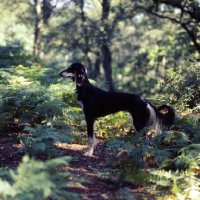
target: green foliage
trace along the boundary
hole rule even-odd
[[[200,159],[199,136],[199,118],[195,118],[190,116],[186,116],[177,118],[169,131],[165,131],[164,133],[155,137],[149,133],[149,141],[142,141],[143,132],[141,132],[132,138],[126,136],[112,141],[108,143],[108,149],[116,152],[116,154],[110,158],[106,165],[114,168],[114,173],[108,177],[109,179],[119,184],[127,183],[135,185],[141,185],[146,188],[150,184],[154,184],[150,187],[154,187],[154,194],[157,196],[164,196],[172,194],[180,198],[188,198],[195,193],[199,197],[200,193],[198,188],[200,183],[199,178]],[[127,193],[127,195],[131,195],[131,193]]]
[[[103,80],[99,73],[98,64],[101,65],[99,57],[102,38],[108,40],[109,44],[109,48],[112,54],[112,69],[117,90],[124,90],[147,95],[156,93],[159,89],[156,85],[158,80],[164,77],[164,73],[165,67],[173,67],[185,62],[185,58],[188,54],[195,53],[195,49],[194,40],[199,47],[198,41],[199,31],[199,7],[197,1],[184,0],[184,3],[169,1],[165,2],[152,0],[147,3],[144,1],[116,1],[111,3],[107,19],[105,23],[100,23],[103,13],[96,12],[96,10],[103,11],[103,5],[96,0],[90,1],[83,5],[81,2],[76,2],[69,12],[62,8],[69,7],[68,2],[63,2],[62,5],[57,6],[55,1],[48,2],[44,0],[40,2],[44,9],[41,9],[45,23],[41,23],[42,36],[40,41],[41,51],[41,58],[47,63],[51,63],[51,69],[60,66],[62,67],[76,60],[84,63],[89,69],[89,73]],[[2,0],[1,5],[4,11],[1,15],[2,30],[6,30],[1,33],[1,43],[5,45],[7,40],[14,44],[19,40],[26,50],[33,52],[35,39],[37,33],[35,23],[36,14],[34,3],[23,2],[16,0],[17,8],[9,2]],[[15,65],[22,64],[30,67],[30,59],[22,59],[19,61],[14,53]],[[183,19],[192,23],[183,23]],[[6,48],[2,48],[3,53]],[[181,8],[183,13],[179,12]],[[23,18],[21,13],[24,13]],[[4,46],[11,46],[9,44]]]
[[[166,145],[175,144],[180,145],[178,144],[183,145],[184,145],[188,144],[189,140],[189,139],[188,135],[184,132],[171,130],[169,131],[167,131],[163,133],[161,137],[164,139],[162,140],[161,138],[160,140],[162,143]]]
[[[3,68],[21,64],[21,63],[28,64],[27,60],[31,59],[31,56],[29,55],[25,55],[27,54],[24,50],[23,46],[19,43],[21,42],[8,42],[7,40],[6,46],[0,46],[0,66],[3,67]]]
[[[199,116],[195,114],[190,114],[183,116],[177,114],[177,116],[173,126],[171,127],[171,131],[165,132],[164,135],[168,135],[167,138],[169,139],[167,139],[169,143],[168,144],[176,143],[180,145],[182,142],[182,146],[186,144],[193,143],[199,143],[200,139],[200,129],[199,120]],[[160,138],[162,141],[162,135],[161,134]],[[170,139],[171,137],[171,142],[169,141]]]
[[[95,122],[95,126],[97,130],[97,134],[100,136],[108,137],[113,138],[117,136],[118,135],[123,135],[125,131],[129,131],[131,129],[132,125],[132,119],[129,113],[121,111],[115,114],[106,116],[98,119],[96,123]]]
[[[77,134],[75,133],[73,136],[73,142],[72,143],[84,145],[88,145],[88,138],[81,136],[83,135]]]
[[[56,79],[54,74],[47,76],[47,74],[52,70],[35,67],[26,68],[28,67],[19,66],[5,69],[6,70],[0,70],[0,87],[2,90],[0,97],[0,123],[1,133],[4,132],[12,134],[15,133],[21,135],[18,137],[24,146],[21,150],[24,150],[32,156],[37,156],[41,153],[52,157],[60,154],[55,145],[56,142],[72,142],[73,138],[73,133],[74,131],[82,128],[85,123],[84,116],[79,113],[82,113],[81,109],[76,107],[76,96],[73,88],[74,86],[70,84],[62,84],[59,78],[60,83],[49,85],[46,81],[47,77],[55,82]]]
[[[142,141],[142,137],[145,132],[142,131],[132,138],[120,138],[115,140],[108,143],[108,149],[116,151],[116,155],[112,156],[106,165],[111,167],[120,169],[116,174],[115,180],[116,179],[118,183],[123,184],[124,182],[128,182],[137,185],[142,185],[146,183],[149,175],[145,173],[141,169],[148,167],[156,167],[160,165],[164,160],[170,157],[170,153],[166,150],[161,147],[159,148],[155,140],[151,139],[147,141]]]
[[[143,130],[136,134],[137,135],[126,137],[128,136],[121,137],[109,142],[108,145],[108,149],[114,151],[119,155],[123,152],[127,152],[128,159],[131,163],[132,161],[135,167],[136,166],[140,168],[143,168],[147,163],[146,164],[147,159],[151,157],[155,161],[156,165],[157,165],[161,164],[164,160],[170,156],[168,149],[166,149],[161,145],[161,141],[162,141],[160,138],[161,136],[154,137],[152,133],[148,135],[148,140],[144,140],[144,131],[148,131],[145,129]],[[162,135],[164,141],[166,136],[167,138],[167,135]],[[119,158],[121,157],[120,155]]]
[[[187,108],[192,108],[192,109],[196,107],[200,104],[200,66],[199,57],[197,56],[192,56],[188,61],[187,67],[183,66],[181,66],[174,68],[169,68],[167,71],[167,78],[163,81],[160,83],[165,87],[163,87],[166,93],[170,94],[170,100],[172,103],[176,103],[178,108],[182,110],[184,110]]]
[[[174,172],[172,171],[156,170],[152,170],[154,171],[150,171],[151,176],[152,175],[150,179],[151,182],[156,183],[157,187],[160,186],[162,186],[165,191],[169,190],[180,199],[184,199],[191,198],[191,197],[197,199],[200,197],[200,193],[198,188],[200,184],[199,178],[197,177],[196,176],[194,173],[185,171],[178,171],[178,170]],[[162,191],[161,187],[159,190]],[[194,195],[195,193],[195,197]]]
[[[121,170],[114,174],[114,177],[112,174],[109,178],[109,180],[114,182],[120,185],[123,185],[125,183],[131,184],[135,186],[145,186],[149,183],[150,175],[150,174],[145,172],[145,171],[137,169],[136,167],[130,167],[125,170]]]
[[[121,148],[116,156],[112,157],[108,164],[114,167],[115,171],[112,175],[108,176],[110,180],[116,183],[120,184],[127,183],[132,184],[138,186],[138,185],[142,186],[147,189],[150,185],[150,191],[153,191],[153,194],[157,196],[164,196],[174,194],[177,198],[182,199],[191,198],[198,199],[200,196],[199,186],[200,186],[199,174],[200,164],[200,153],[199,144],[193,144],[182,147],[185,145],[180,145],[181,142],[178,143],[176,152],[179,146],[179,150],[176,157],[172,159],[169,158],[174,155],[173,154],[174,149],[168,146],[166,150],[162,150],[160,154],[158,152],[160,151],[154,145],[150,148],[154,150],[148,151],[148,147],[144,148],[136,147],[139,149],[133,148],[131,150],[131,143],[124,144],[121,140],[117,141],[119,142],[115,141],[113,146],[111,142],[112,147],[118,148],[123,146],[123,148],[128,147],[126,148],[130,150],[124,150]],[[130,195],[132,195],[130,191],[128,193],[127,191],[122,195],[120,190],[120,194],[125,198],[127,195],[127,200]],[[149,167],[157,167],[158,165],[162,169],[149,169]],[[157,158],[160,155],[162,158],[161,162],[159,163]],[[166,135],[166,141],[168,141],[169,136]],[[138,162],[144,164],[142,165],[137,165]],[[134,152],[133,156],[131,158],[131,152]],[[166,146],[166,142],[162,147]],[[170,138],[170,143],[172,142]],[[169,133],[170,135],[173,133]],[[157,165],[155,165],[155,161]]]
[[[35,74],[37,70],[40,75],[37,78],[40,79],[42,75],[46,78],[44,71],[36,68],[25,68],[20,66],[16,68],[10,68],[6,71],[2,70],[0,72],[1,79],[0,86],[2,88],[1,101],[1,105],[0,107],[2,120],[4,124],[15,121],[19,126],[27,123],[32,124],[51,121],[62,119],[62,117],[66,116],[67,104],[73,101],[71,96],[69,95],[68,99],[64,99],[66,102],[62,100],[66,93],[71,93],[72,89],[70,89],[70,86],[66,86],[61,84],[58,84],[47,86],[42,85],[37,81],[35,76],[30,74]]]
[[[14,89],[7,90],[2,96],[2,103],[0,107],[2,121],[5,125],[11,122],[16,122],[18,126],[23,125],[27,123],[33,125],[36,123],[40,123],[43,121],[54,120],[59,118],[63,116],[62,109],[66,107],[63,102],[58,98],[54,96],[51,91],[44,87],[43,87],[37,83],[29,83],[28,85],[19,87]]]
[[[48,157],[53,157],[61,155],[61,152],[55,147],[56,142],[62,142],[71,143],[73,139],[73,135],[68,132],[71,130],[65,130],[64,134],[63,131],[58,129],[40,125],[38,125],[36,129],[29,127],[25,127],[24,131],[26,132],[27,131],[32,134],[24,134],[19,136],[19,138],[23,146],[19,151],[24,151],[28,153],[30,155],[35,157],[41,153],[50,156]]]
[[[179,163],[184,163],[184,165],[185,165],[183,169],[190,170],[198,169],[200,166],[200,145],[198,144],[190,144],[183,148],[179,151],[180,157],[179,155],[176,159],[175,157],[175,163],[176,167]]]
[[[80,199],[81,195],[70,192],[66,189],[76,183],[76,179],[72,173],[68,172],[62,172],[62,166],[67,166],[72,159],[69,157],[63,157],[55,159],[50,160],[45,162],[38,161],[31,159],[27,156],[23,156],[22,163],[18,166],[17,170],[12,170],[0,169],[0,193],[1,199],[20,200],[28,200],[49,198],[58,199]],[[80,178],[77,182],[81,182]]]

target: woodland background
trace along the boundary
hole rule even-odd
[[[2,0],[1,5],[1,66],[4,67],[21,64],[25,66],[35,65],[34,62],[43,61],[42,66],[51,66],[56,69],[65,68],[72,62],[77,61],[81,62],[88,67],[89,77],[97,81],[101,81],[99,85],[105,85],[106,81],[107,90],[119,90],[130,91],[144,95],[155,94],[159,91],[156,82],[165,76],[166,68],[176,67],[180,65],[185,65],[188,58],[193,54],[199,54],[200,50],[199,37],[199,1],[172,1],[168,0],[164,1],[155,0],[141,1],[112,1],[108,0],[96,1],[62,1],[56,0],[52,1],[48,0],[40,1],[6,1]],[[4,54],[8,47],[13,48],[12,56]],[[20,57],[10,60],[16,53]]]
[[[71,199],[69,192],[62,191],[66,187],[66,179],[70,183],[70,178],[62,179],[59,172],[52,177],[52,169],[59,169],[60,164],[68,164],[71,158],[62,157],[61,152],[56,147],[56,143],[71,143],[86,144],[87,139],[79,135],[86,131],[84,117],[76,102],[76,97],[73,84],[69,81],[60,79],[58,73],[69,66],[72,62],[80,62],[88,68],[88,75],[99,87],[108,91],[121,91],[139,94],[150,100],[157,106],[165,103],[169,103],[174,106],[177,115],[174,123],[170,130],[166,131],[160,136],[154,136],[153,130],[149,130],[149,135],[152,146],[140,140],[141,133],[135,136],[131,127],[130,116],[122,112],[100,119],[96,124],[97,136],[106,141],[107,149],[112,150],[115,154],[106,165],[115,171],[104,176],[121,186],[122,183],[145,187],[151,184],[157,187],[155,191],[160,191],[161,195],[171,195],[170,198],[190,198],[193,191],[199,198],[200,132],[199,120],[200,102],[200,1],[195,0],[78,0],[0,0],[0,14],[1,18],[0,31],[0,134],[2,138],[9,137],[13,138],[23,146],[19,151],[34,158],[24,157],[22,162],[17,171],[8,171],[3,165],[0,172],[0,197],[7,199],[38,199],[50,197],[57,199],[64,197]],[[32,189],[38,179],[30,180],[30,187],[26,187],[26,197],[18,177],[32,176],[36,172],[48,187],[40,185],[36,188]],[[126,199],[131,195],[131,191],[126,187],[120,194],[117,198]],[[56,180],[60,180],[60,184],[52,185]],[[80,198],[77,194],[73,198]],[[68,173],[67,178],[72,176]],[[53,160],[56,156],[58,160]]]

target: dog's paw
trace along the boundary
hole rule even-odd
[[[86,156],[91,157],[93,155],[94,147],[90,147],[89,149],[85,151],[83,155]]]
[[[85,151],[83,155],[89,157],[91,157],[93,152],[91,152],[88,150],[86,151]]]

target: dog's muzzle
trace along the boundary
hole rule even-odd
[[[75,77],[75,74],[66,72],[60,72],[59,75],[64,78],[70,78],[68,77],[73,78]]]

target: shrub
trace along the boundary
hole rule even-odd
[[[2,79],[0,81],[0,85],[2,92],[0,98],[1,103],[0,106],[0,111],[1,125],[5,127],[10,124],[15,123],[18,127],[25,124],[32,124],[30,125],[38,124],[46,122],[47,123],[51,121],[64,121],[63,117],[66,117],[68,109],[74,100],[72,100],[72,95],[66,98],[66,93],[71,94],[72,90],[69,85],[56,84],[48,86],[41,85],[37,80],[32,81],[35,77],[24,78],[24,76],[21,76],[22,72],[20,72],[21,70],[26,74],[33,69],[25,68],[19,69],[14,68],[10,68],[6,71],[0,70],[0,75]]]
[[[60,142],[71,143],[73,139],[73,135],[71,134],[70,134],[69,130],[65,129],[65,133],[61,130],[55,128],[39,125],[38,125],[36,129],[29,127],[25,127],[24,131],[28,131],[32,134],[24,134],[19,136],[20,141],[23,145],[23,147],[18,150],[27,152],[30,156],[34,156],[35,157],[39,155],[40,154],[48,155],[48,157],[53,157],[62,155],[60,151],[56,148],[55,143],[59,141]],[[69,132],[66,134],[67,130]]]
[[[147,175],[143,173],[143,169],[151,167],[156,167],[160,165],[164,160],[170,157],[170,152],[166,150],[159,146],[157,141],[149,136],[149,141],[143,141],[142,138],[144,131],[142,131],[135,136],[131,138],[127,138],[127,137],[116,139],[108,143],[108,149],[116,152],[116,154],[112,156],[106,165],[118,169],[114,179],[121,184],[124,182],[128,182],[137,185],[142,185],[147,180],[148,174]]]
[[[18,166],[17,170],[0,169],[0,195],[1,199],[20,200],[25,200],[42,199],[50,197],[54,199],[62,199],[64,198],[69,200],[72,199],[80,199],[81,195],[70,192],[66,189],[75,184],[76,184],[76,179],[74,175],[69,172],[62,172],[62,166],[67,166],[72,159],[69,157],[63,157],[55,159],[50,160],[46,162],[37,161],[28,157],[29,156],[23,156],[22,163]],[[78,183],[79,181],[79,185],[81,181],[79,178]]]
[[[192,109],[196,107],[200,104],[200,58],[198,57],[192,56],[188,61],[188,66],[181,66],[173,68],[168,69],[167,72],[167,77],[166,79],[161,81],[161,86],[162,84],[163,88],[167,95],[170,95],[170,99],[171,103],[175,103],[179,109],[184,110],[188,108]]]
[[[109,138],[113,138],[117,136],[124,135],[125,133],[130,131],[132,127],[132,119],[129,113],[121,111],[112,115],[104,116],[106,117],[99,118],[95,124],[95,126],[97,130],[97,134],[100,136],[109,137]]]
[[[8,40],[6,46],[0,46],[0,65],[2,68],[9,67],[13,65],[18,65],[22,63],[25,63],[30,65],[30,61],[33,57],[25,52],[23,46],[19,43],[21,42],[8,42]],[[29,63],[28,61],[29,59]]]
[[[71,125],[78,128],[77,124],[85,122],[83,115],[76,114],[81,112],[80,108],[75,107],[75,99],[74,90],[71,84],[65,84],[59,83],[51,85],[41,84],[42,74],[46,71],[42,68],[42,72],[38,72],[40,81],[38,81],[36,76],[31,75],[36,70],[41,71],[35,68],[26,68],[22,66],[15,67],[4,70],[0,70],[0,87],[2,90],[0,97],[0,124],[1,134],[4,132],[12,134],[15,133],[22,135],[19,138],[24,146],[23,150],[27,151],[31,156],[35,156],[42,152],[50,156],[54,156],[59,153],[54,146],[55,142],[71,142],[73,139],[72,133],[74,130]]]

